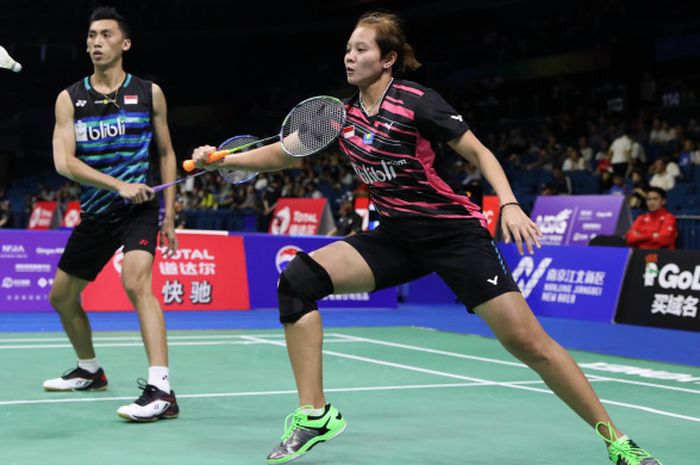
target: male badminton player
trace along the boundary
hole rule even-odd
[[[57,311],[78,358],[77,367],[58,378],[46,380],[42,386],[48,391],[105,390],[107,379],[94,351],[89,320],[80,302],[80,294],[87,284],[95,278],[117,249],[123,246],[122,284],[138,314],[149,365],[148,381],[139,381],[142,394],[136,401],[117,410],[118,416],[131,421],[151,421],[178,417],[179,409],[169,382],[167,342],[163,312],[152,292],[152,271],[158,231],[159,204],[151,188],[155,160],[150,160],[149,149],[154,138],[157,148],[157,161],[163,182],[174,181],[176,174],[176,160],[169,135],[166,101],[162,91],[157,85],[126,72],[123,68],[123,55],[131,46],[128,24],[112,7],[99,7],[90,16],[86,49],[94,66],[93,73],[62,91],[57,98],[53,150],[55,166],[59,173],[82,184],[81,223],[73,230],[60,261],[50,295],[51,304]],[[174,188],[165,190],[165,218],[160,232],[169,255],[178,248],[174,228]]]
[[[346,102],[348,120],[338,144],[361,180],[368,184],[371,197],[381,218],[379,226],[372,231],[350,236],[308,254],[298,253],[280,275],[278,290],[280,318],[284,325],[288,352],[297,384],[300,407],[289,416],[281,443],[268,455],[268,464],[281,464],[298,458],[316,445],[334,438],[346,428],[346,419],[325,398],[322,382],[322,325],[316,301],[332,293],[366,292],[408,282],[435,270],[468,308],[485,320],[504,347],[538,373],[551,390],[596,431],[608,446],[609,457],[618,465],[658,465],[659,462],[621,433],[614,425],[584,374],[567,352],[544,332],[513,280],[487,230],[484,216],[469,198],[452,190],[438,164],[443,142],[480,169],[500,199],[503,235],[507,242],[514,241],[521,255],[525,247],[531,255],[539,242],[540,231],[519,206],[503,170],[492,152],[481,144],[460,114],[433,90],[416,83],[394,78],[405,70],[420,66],[395,14],[369,12],[360,18],[348,41],[344,60],[347,80],[360,91]],[[225,158],[224,167],[262,171],[286,165],[279,144]],[[196,148],[192,158],[202,167],[213,146]]]

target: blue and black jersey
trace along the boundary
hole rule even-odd
[[[153,136],[152,117],[153,110],[152,93],[152,83],[127,73],[123,83],[115,92],[106,95],[98,92],[92,87],[89,76],[71,85],[67,89],[74,108],[74,125],[76,140],[76,157],[98,171],[126,182],[151,184],[154,178],[152,172],[153,166],[150,155],[150,144]],[[109,220],[119,220],[126,212],[125,204],[118,193],[90,186],[83,186],[81,197],[81,208],[84,213],[93,217]]]

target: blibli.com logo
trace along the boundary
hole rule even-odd
[[[79,120],[74,124],[77,143],[78,142],[84,142],[92,140],[96,140],[115,137],[124,135],[126,132],[126,128],[124,122],[120,117],[115,121],[100,121],[98,126],[89,126],[85,123]]]
[[[281,248],[277,253],[275,259],[275,263],[277,271],[281,273],[284,269],[298,253],[303,251],[302,249],[296,246],[292,245],[288,245]]]

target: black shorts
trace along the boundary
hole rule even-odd
[[[477,220],[465,219],[398,218],[383,218],[375,230],[348,237],[344,239],[360,253],[373,271],[377,290],[414,280],[435,271],[470,311],[480,304],[507,292],[513,291],[520,292],[487,229],[481,226]]]
[[[73,230],[57,267],[70,275],[92,282],[119,247],[124,246],[124,253],[133,250],[143,250],[155,255],[155,251],[158,231],[159,204],[151,202],[132,206],[124,218],[114,222],[103,221],[86,215],[81,215],[81,223]]]

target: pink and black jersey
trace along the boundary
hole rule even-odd
[[[393,80],[383,98],[378,114],[369,118],[362,109],[356,95],[345,102],[348,116],[347,123],[339,139],[339,147],[348,158],[355,172],[369,187],[371,200],[382,217],[426,217],[459,219],[476,218],[485,226],[485,219],[478,206],[466,196],[455,192],[448,184],[446,175],[441,173],[436,162],[441,155],[439,144],[458,138],[469,129],[462,116],[435,91],[413,82],[402,80]]]

